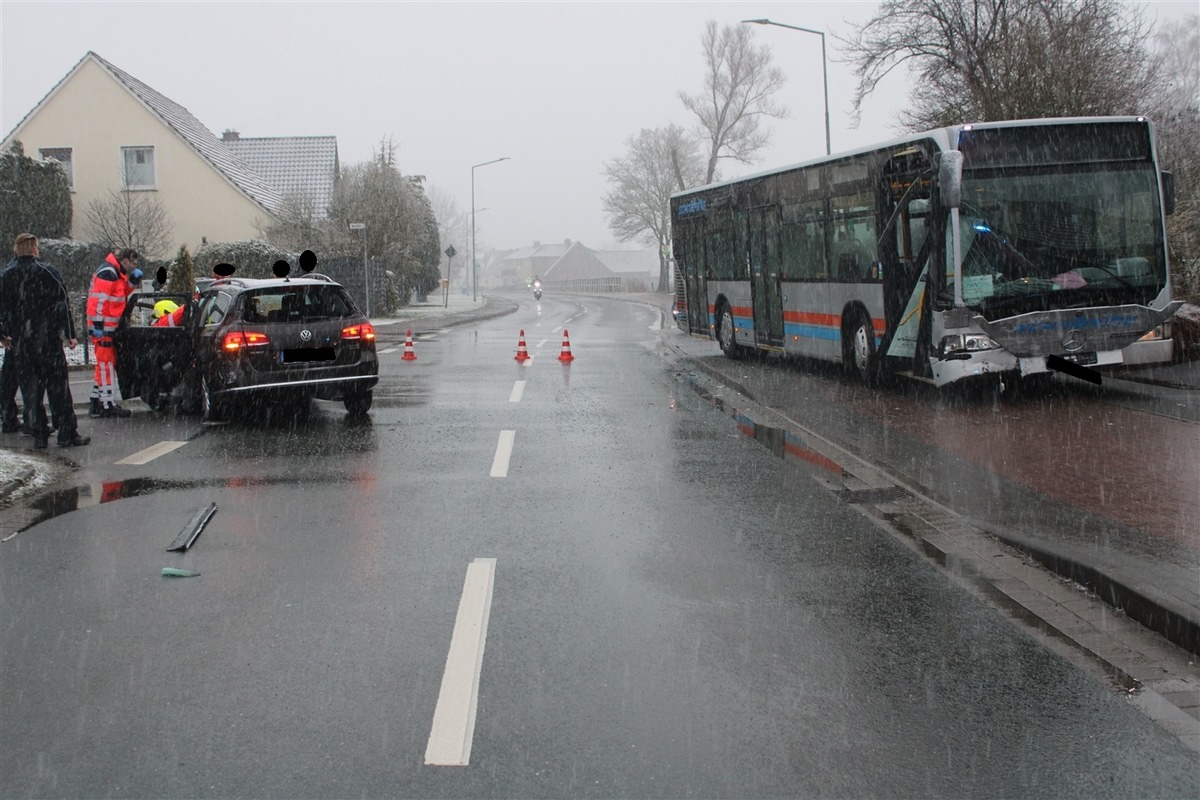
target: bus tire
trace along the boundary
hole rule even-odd
[[[731,309],[727,302],[721,302],[717,317],[717,339],[721,350],[726,357],[735,360],[741,359],[744,354],[744,349],[736,343],[734,322]]]
[[[847,373],[850,377],[866,386],[875,386],[877,362],[874,330],[869,315],[860,307],[856,307],[850,313],[843,324],[843,362]]]

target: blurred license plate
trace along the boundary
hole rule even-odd
[[[1078,365],[1085,366],[1097,364],[1097,353],[1093,352],[1086,352],[1088,353],[1068,354],[1063,356],[1064,359]]]
[[[336,360],[335,348],[329,347],[323,348],[303,348],[280,351],[280,363],[286,364],[293,363]]]

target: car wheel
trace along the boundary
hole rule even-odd
[[[848,374],[857,381],[869,386],[874,385],[876,362],[875,335],[870,318],[860,307],[852,312],[849,326],[843,327],[843,360]]]
[[[352,416],[361,416],[366,414],[372,405],[373,395],[372,391],[365,391],[346,395],[343,400],[347,412]]]
[[[202,376],[200,383],[199,402],[199,408],[202,420],[214,422],[219,421],[223,418],[223,410],[222,406],[215,398],[208,379]]]
[[[717,339],[721,350],[728,358],[736,360],[742,358],[745,350],[735,342],[735,331],[731,308],[727,303],[722,303],[718,317]]]

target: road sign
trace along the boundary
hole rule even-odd
[[[444,252],[448,258],[453,258],[457,252],[453,245],[449,245]]]

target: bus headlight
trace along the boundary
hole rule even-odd
[[[1147,342],[1167,339],[1171,338],[1170,322],[1168,322],[1154,328],[1139,339],[1140,342]]]
[[[939,343],[939,353],[942,358],[968,358],[970,353],[974,352],[997,349],[1001,346],[984,334],[977,333],[975,334],[955,334],[944,336]]]

